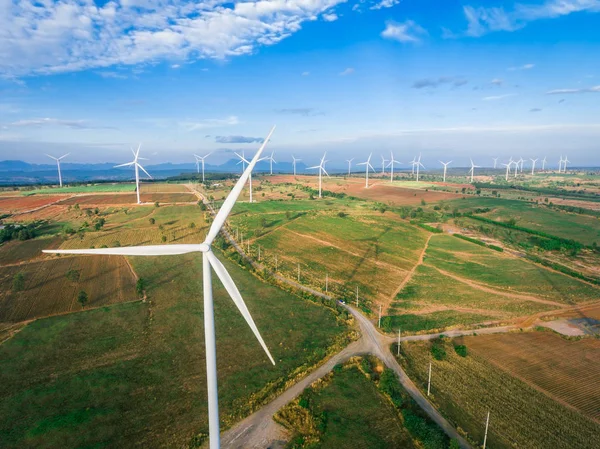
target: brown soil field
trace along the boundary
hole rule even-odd
[[[180,193],[189,192],[189,191],[184,184],[155,183],[148,184],[141,184],[141,194],[150,193]]]
[[[552,397],[560,402],[573,408],[595,421],[600,422],[600,391],[597,380],[600,373],[600,340],[590,338],[577,341],[570,341],[550,332],[529,332],[523,333],[497,334],[463,338],[469,350],[486,359],[500,369],[505,371]]]
[[[51,248],[55,249],[59,247],[63,239],[56,237],[50,237],[48,238],[40,238],[23,241],[11,241],[0,245],[0,266],[19,263],[36,258],[49,257],[40,251]]]
[[[428,203],[459,198],[463,195],[453,193],[406,188],[388,185],[383,179],[376,178],[370,181],[370,187],[366,190],[364,179],[359,178],[339,179],[323,179],[323,189],[335,192],[341,192],[351,196],[377,201],[398,206],[405,205],[420,205],[422,200]],[[318,177],[314,176],[277,175],[268,178],[273,183],[301,183],[316,189],[318,188]]]
[[[73,196],[59,203],[62,205],[72,205],[76,204],[85,205],[111,205],[136,204],[136,194],[105,194],[83,195]],[[195,195],[188,193],[142,193],[141,200],[144,203],[153,203],[157,201],[160,203],[176,203],[197,202]]]
[[[50,204],[66,197],[63,196],[47,195],[36,195],[32,196],[11,196],[13,197],[4,196],[0,197],[0,212],[17,212],[26,211]]]
[[[124,257],[115,256],[103,257],[82,257],[60,257],[48,260],[0,268],[0,322],[18,322],[58,314],[83,310],[76,297],[81,289],[89,295],[89,301],[85,308],[92,308],[137,299],[135,288],[136,278]],[[24,274],[24,291],[13,292],[13,280],[15,275],[20,272]],[[66,274],[70,270],[77,270],[80,274],[79,281],[68,280]]]
[[[31,212],[23,213],[10,217],[11,220],[18,221],[26,222],[30,221],[41,220],[62,221],[62,220],[67,212],[68,206],[56,204],[53,204]]]

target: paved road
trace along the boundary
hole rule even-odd
[[[361,337],[333,356],[317,369],[286,390],[275,399],[222,434],[221,439],[221,447],[234,449],[265,448],[280,444],[286,436],[286,430],[273,421],[273,416],[278,410],[298,396],[303,390],[316,380],[329,373],[336,364],[341,363],[356,355],[371,354],[382,360],[387,367],[395,371],[402,385],[408,393],[427,414],[435,422],[441,427],[450,438],[458,440],[462,448],[471,449],[470,445],[421,393],[390,352],[390,344],[398,339],[384,335],[377,331],[373,323],[356,309],[346,304],[342,305],[353,315],[361,330]],[[275,278],[294,287],[333,301],[336,300],[321,292],[305,286],[277,274],[273,273]],[[222,233],[233,247],[256,268],[263,269],[262,265],[247,256],[224,226]],[[434,334],[403,337],[400,341],[425,340],[436,338],[441,334]],[[512,327],[476,330],[478,334],[487,333],[508,332]],[[445,331],[444,335],[452,336],[471,335],[473,331],[457,331]],[[213,215],[215,212],[198,191],[194,191],[206,204]]]

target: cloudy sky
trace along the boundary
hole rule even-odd
[[[574,165],[600,165],[600,0],[446,1],[420,0],[270,0],[241,2],[162,0],[0,0],[0,158],[44,162],[43,152],[71,151],[70,162],[120,161],[128,157],[128,146],[141,141],[149,163],[190,161],[190,153],[216,151],[212,163],[229,159],[232,149],[252,152],[273,124],[278,124],[271,147],[285,160],[292,152],[309,164],[327,149],[331,162],[393,150],[399,161],[406,162],[421,151],[425,162],[447,157],[461,163],[472,157],[476,163],[489,164],[490,157],[555,157],[566,153]]]

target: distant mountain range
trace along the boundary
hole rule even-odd
[[[57,168],[55,164],[32,164],[18,160],[5,160],[0,162],[0,184],[6,185],[19,184],[42,184],[55,183],[57,179]],[[61,167],[63,182],[110,181],[128,180],[133,178],[134,174],[133,169],[127,168],[113,168],[118,163],[105,163],[91,164],[62,162]],[[186,173],[196,173],[196,165],[192,163],[175,164],[171,163],[161,163],[163,164],[149,165],[145,166],[146,170],[156,179],[161,179]],[[205,164],[205,172],[233,173],[242,171],[237,159],[231,159],[220,165]],[[291,162],[281,162],[273,166],[274,173],[293,173],[293,167]],[[269,172],[269,164],[266,160],[257,164],[255,172]],[[307,166],[300,161],[297,165],[297,173],[304,172]]]

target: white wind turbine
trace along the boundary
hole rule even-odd
[[[567,163],[569,163],[570,162],[567,157],[566,155],[563,161],[564,165],[563,166],[563,172],[566,173],[567,169]]]
[[[390,178],[390,182],[393,182],[394,168],[394,163],[400,164],[401,162],[395,160],[394,157],[393,152],[390,152],[390,154],[391,158],[389,162],[388,167],[391,167]]]
[[[199,162],[201,162],[202,170],[202,180],[203,184],[205,181],[205,177],[204,173],[205,169],[205,160],[208,156],[212,154],[212,152],[209,152],[209,153],[202,157],[195,154],[194,155],[196,159],[197,171],[199,174]]]
[[[471,164],[470,175],[471,177],[470,182],[473,183],[474,171],[475,168],[480,168],[480,166],[476,166],[473,162],[471,158],[470,160]]]
[[[252,172],[250,172],[249,177],[249,202],[253,204],[253,199],[252,178]],[[236,152],[234,154],[241,160],[236,164],[243,164],[245,167],[245,164],[250,164],[250,163],[244,156],[244,152],[242,152],[242,156]],[[257,161],[258,162],[259,162],[267,158],[262,158]]]
[[[419,179],[420,167],[425,168],[423,164],[419,161],[421,161],[421,153],[419,153],[419,157],[418,158],[415,162],[416,168],[416,180],[418,183]]]
[[[445,184],[446,180],[446,177],[447,167],[452,161],[445,162],[439,161],[444,167],[443,176],[443,181]]]
[[[492,158],[494,162],[494,164],[493,168],[496,169],[497,165],[497,162],[499,158]]]
[[[265,159],[269,160],[270,164],[270,175],[274,174],[273,173],[273,163],[277,163],[276,162],[273,157],[274,155],[274,151],[272,151],[271,155],[266,158]]]
[[[259,158],[265,146],[269,140],[275,128],[273,128],[254,157],[226,199],[215,218],[203,243],[195,244],[154,245],[111,248],[72,250],[44,250],[45,253],[107,255],[138,256],[162,256],[179,255],[189,253],[202,253],[203,267],[204,321],[206,356],[208,400],[210,448],[216,449],[220,447],[216,352],[212,278],[212,269],[216,274],[249,326],[273,365],[275,362],[259,332],[247,307],[236,285],[224,266],[212,252],[211,245],[221,230],[226,220]]]
[[[295,177],[296,175],[296,162],[298,162],[302,160],[300,159],[295,158],[292,154],[293,162],[293,173]]]
[[[325,152],[318,166],[308,167],[308,169],[318,169],[319,171],[319,198],[323,197],[322,196],[322,174],[325,173],[329,178],[329,176],[324,166],[327,161],[325,160],[326,154]]]
[[[559,158],[559,162],[558,171],[560,173],[562,169],[562,162],[563,164],[562,154]]]
[[[502,163],[501,165],[505,166],[506,168],[506,173],[505,180],[508,181],[508,179],[510,168],[513,162],[511,158],[507,164]]]
[[[369,168],[371,168],[375,173],[375,170],[371,164],[370,165],[371,156],[372,158],[372,153],[371,153],[368,158],[367,161],[360,163],[357,164],[358,166],[363,165],[365,165],[365,169],[366,181],[365,188],[367,188],[369,187],[368,182],[369,176]]]
[[[385,156],[381,155],[382,165],[382,170],[381,174],[385,174],[386,162],[389,162],[383,157]]]
[[[522,174],[523,170],[523,167],[524,159],[521,157],[517,163],[517,167],[521,166],[520,167],[520,171]]]
[[[61,187],[63,186],[62,182],[62,178],[60,164],[60,160],[64,158],[70,154],[71,153],[67,153],[67,154],[57,158],[48,154],[45,155],[55,160],[57,162],[58,174],[59,183],[59,187]]]
[[[417,161],[416,162],[416,157],[413,157],[413,160],[409,163],[412,165],[412,169],[411,173],[414,177],[415,171],[415,165]]]
[[[348,162],[348,176],[350,176],[351,172],[351,164],[354,159],[355,158],[350,159],[345,161]]]
[[[131,162],[115,166],[114,168],[129,166],[134,166],[135,170],[136,187],[137,199],[137,204],[141,204],[140,196],[139,173],[140,168],[150,179],[154,179],[152,177],[143,167],[138,161],[141,160],[147,160],[147,159],[139,157],[140,150],[141,146],[141,142],[138,146],[137,151],[131,150],[134,156],[134,160]]]
[[[532,162],[532,169],[531,174],[533,177],[534,173],[535,165],[538,159],[531,159],[530,157],[530,159]]]
[[[542,161],[542,171],[545,171],[546,157],[547,156],[545,156]]]

